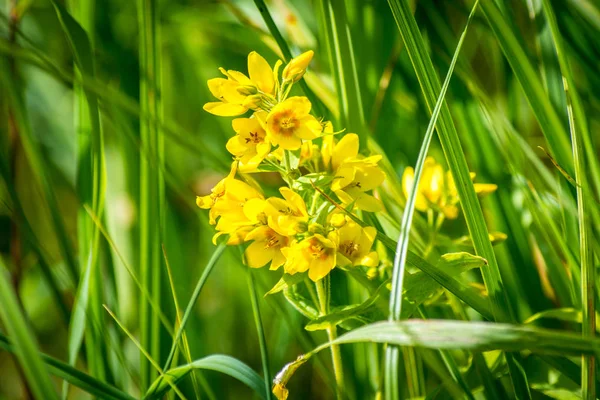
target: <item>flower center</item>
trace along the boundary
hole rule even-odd
[[[328,254],[327,255],[327,250],[324,245],[317,240],[318,239],[313,239],[310,243],[309,250],[311,257],[315,259],[319,258],[323,260],[327,258]]]
[[[340,251],[345,255],[350,258],[354,256],[359,252],[360,248],[360,244],[356,243],[353,241],[347,241],[339,245],[339,247]]]
[[[256,143],[254,144],[260,143],[264,140],[263,139],[259,134],[258,132],[249,132],[249,136],[251,137],[246,137],[245,139],[245,143],[247,144],[251,142]]]
[[[265,249],[270,249],[270,248],[278,246],[280,243],[280,238],[273,234],[267,236],[267,239],[265,243]]]

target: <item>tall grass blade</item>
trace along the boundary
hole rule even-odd
[[[584,142],[589,149],[591,145],[586,116],[576,89],[575,84],[565,50],[562,37],[552,6],[548,0],[542,0],[543,7],[549,24],[563,78],[563,82],[567,103],[567,110],[571,135],[572,147],[575,171],[575,178],[578,183],[576,188],[579,232],[579,243],[581,274],[582,333],[584,338],[594,338],[596,331],[596,295],[595,291],[596,281],[596,268],[590,243],[591,239],[591,227],[588,213],[590,193],[586,171],[590,171],[591,165],[587,163],[584,148]],[[583,356],[581,384],[583,398],[596,398],[596,387],[595,383],[596,365],[595,356]],[[598,156],[592,154],[592,158]]]
[[[143,356],[147,358],[147,359],[154,369],[155,368],[159,375],[165,379],[167,383],[173,390],[181,399],[185,400],[185,397],[176,386],[173,382],[173,380],[170,376],[166,376],[160,366],[151,356],[146,349],[144,349],[134,335],[131,334],[119,320],[113,312],[104,304],[104,308],[117,324],[119,327],[135,345]]]
[[[396,248],[392,278],[392,287],[389,306],[389,320],[394,321],[399,320],[401,315],[403,284],[403,280],[408,252],[411,224],[420,181],[425,161],[436,125],[455,66],[470,23],[480,2],[476,0],[466,23],[455,50],[454,55],[439,95],[423,140],[415,168],[413,185],[405,207],[400,228],[400,235]],[[386,350],[385,363],[385,378],[387,382],[397,379],[399,358],[396,353],[400,350],[394,346],[388,346]],[[399,399],[400,394],[396,385],[392,386],[386,383],[386,399]]]
[[[164,183],[160,167],[156,168],[146,159],[140,158],[140,207],[139,231],[140,277],[142,285],[148,289],[155,304],[161,304],[161,259],[160,255],[161,231],[164,227]],[[142,113],[148,113],[155,122],[162,119],[160,83],[160,38],[156,0],[138,0],[140,80],[140,106]],[[149,304],[143,299],[140,304],[140,340],[142,347],[149,349],[151,356],[160,362],[160,325],[158,315],[150,312]],[[149,150],[152,159],[158,160],[159,165],[162,165],[164,146],[162,135],[157,124],[141,120],[140,127],[140,137],[142,145]],[[157,376],[149,367],[147,359],[142,356],[140,360],[140,368],[142,379],[142,387],[147,388],[150,382]]]
[[[473,187],[465,157],[448,107],[444,104],[441,111],[441,120],[437,130],[439,138],[451,172],[457,187],[462,209],[477,255],[485,258],[489,262],[489,267],[482,270],[484,282],[492,301],[492,308],[496,321],[513,321],[514,317],[506,296],[495,255],[491,245],[485,221]],[[432,111],[440,86],[439,81],[415,20],[407,1],[403,0],[387,0],[390,6],[425,98],[428,109]],[[518,398],[531,398],[526,378],[521,368],[509,353],[506,357],[515,391]]]
[[[319,0],[319,8],[323,19],[323,23],[332,72],[335,77],[342,126],[352,132],[357,132],[360,140],[361,147],[366,148],[368,134],[365,121],[359,82],[349,24],[346,14],[346,7],[343,0]]]
[[[289,47],[282,35],[279,29],[275,23],[271,14],[264,0],[254,0],[254,2],[270,32],[280,48],[285,63],[289,62],[293,57]],[[322,104],[308,86],[304,80],[300,80],[298,83],[304,93],[311,103],[316,115],[325,117],[326,115]]]
[[[270,370],[269,358],[266,341],[257,294],[252,269],[248,269],[247,273],[248,275],[248,284],[254,319],[256,327],[259,343],[262,363],[266,393],[265,394],[265,399],[272,399],[272,394],[270,388],[272,376]]]
[[[197,283],[193,293],[187,305],[180,324],[174,336],[172,345],[164,366],[163,370],[168,370],[175,354],[176,349],[183,333],[186,325],[194,307],[195,306],[202,289],[214,267],[217,263],[227,246],[222,242],[215,250],[211,258],[208,262],[200,278]]]
[[[172,272],[164,245],[163,244],[162,248],[171,291],[175,308],[176,318],[176,322],[175,326],[181,325],[181,316],[182,316],[180,307],[175,288]],[[191,353],[187,336],[184,331],[182,334],[182,342],[183,352],[187,362],[191,363],[192,361]],[[193,371],[191,375],[194,391],[196,398],[200,398],[200,393],[198,385],[198,380],[195,373]]]
[[[0,308],[0,318],[3,324],[14,344],[14,350],[30,388],[36,399],[41,400],[53,400],[58,399],[55,389],[51,381],[46,367],[43,363],[38,352],[34,337],[27,326],[26,319],[21,313],[17,298],[6,276],[7,271],[3,261],[0,257],[0,302],[2,305]]]
[[[564,128],[564,124],[547,95],[535,70],[510,25],[505,19],[495,2],[491,1],[484,1],[481,7],[490,27],[494,33],[505,56],[517,78],[538,121],[551,152],[559,163],[571,174],[573,170],[573,159],[568,150],[570,146],[567,133]]]
[[[78,288],[74,305],[74,310],[69,328],[69,362],[74,366],[86,329],[86,316],[94,322],[87,331],[86,346],[88,363],[92,374],[100,378],[105,376],[103,361],[102,334],[98,328],[103,326],[101,309],[102,299],[102,277],[98,265],[100,233],[82,206],[78,214],[78,236],[80,265],[85,267],[83,278]],[[76,128],[78,135],[78,153],[77,188],[80,202],[91,206],[95,215],[102,215],[104,199],[104,184],[105,180],[103,140],[100,122],[100,114],[97,96],[79,85],[75,88],[78,93],[78,103],[79,119]],[[62,5],[54,1],[53,5],[72,50],[76,67],[84,80],[95,78],[95,69],[91,41],[84,29]],[[78,6],[82,23],[92,32],[93,24],[94,5],[89,1],[83,1]],[[66,398],[68,388],[65,384],[63,395]]]
[[[134,400],[134,397],[83,372],[55,358],[49,356],[43,353],[39,353],[39,357],[47,366],[51,374],[64,380],[90,394],[102,399],[113,400]],[[0,348],[11,353],[16,353],[15,345],[11,343],[8,338],[0,333]]]

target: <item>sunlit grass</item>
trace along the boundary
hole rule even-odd
[[[356,0],[187,2],[92,0],[35,2],[0,0],[0,176],[0,398],[213,399],[264,398],[315,399],[486,398],[596,398],[598,341],[595,337],[600,223],[600,81],[598,77],[600,9],[592,0],[499,2],[486,0],[361,2]],[[241,84],[237,73],[220,74],[219,67],[249,75]],[[319,262],[304,257],[307,247]]]

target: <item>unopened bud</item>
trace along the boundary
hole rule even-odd
[[[308,229],[309,233],[313,233],[314,234],[316,233],[321,234],[325,234],[326,232],[324,228],[321,224],[315,223],[311,223],[310,225],[309,223]]]
[[[345,217],[341,213],[337,213],[330,216],[330,224],[335,227],[338,228],[343,227],[341,226],[345,225],[346,221]]]
[[[303,233],[307,231],[308,230],[308,226],[307,222],[301,221],[300,221],[296,224],[295,229],[298,233]]]
[[[310,50],[294,58],[288,63],[284,69],[282,76],[285,81],[290,81],[295,83],[302,78],[305,73],[307,68],[313,57],[314,53],[312,50]]]
[[[255,109],[259,108],[262,102],[262,96],[257,94],[253,95],[251,95],[247,96],[242,105],[247,108],[250,109]]]
[[[241,85],[237,87],[237,91],[242,95],[247,96],[254,95],[258,93],[258,91],[256,87],[249,85]]]

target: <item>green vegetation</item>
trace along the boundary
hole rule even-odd
[[[600,257],[600,6],[593,0],[440,1],[278,0],[165,1],[69,0],[0,0],[0,400],[9,399],[454,399],[595,399],[598,394],[598,268]]]

